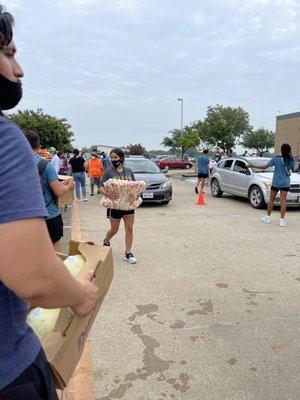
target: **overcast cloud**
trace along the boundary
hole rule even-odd
[[[68,118],[73,127],[77,146],[96,144],[121,145],[140,142],[148,149],[159,148],[162,138],[169,130],[180,126],[180,104],[175,100],[179,97],[184,98],[184,124],[204,117],[208,105],[218,104],[243,107],[250,113],[251,121],[255,128],[262,126],[275,130],[275,118],[278,112],[285,113],[300,111],[299,99],[300,35],[300,2],[296,0],[22,0],[0,1],[14,14],[16,21],[15,41],[18,47],[18,58],[25,72],[24,93],[21,108],[43,108],[45,112]]]

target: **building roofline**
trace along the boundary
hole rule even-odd
[[[277,116],[276,119],[277,121],[280,120],[294,118],[300,118],[300,112],[293,112],[295,113],[291,113]]]

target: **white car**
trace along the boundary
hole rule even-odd
[[[270,158],[242,157],[229,157],[231,158],[222,159],[217,165],[213,167],[211,175],[211,192],[214,197],[221,197],[224,192],[248,198],[250,205],[254,208],[261,208],[265,207],[269,200],[271,184],[272,182],[274,167],[269,168],[264,170],[260,170],[255,168],[246,168],[246,165],[249,164],[261,166],[266,164],[271,160]],[[287,206],[300,206],[300,173],[292,173],[290,178],[291,180],[290,190],[287,195]],[[280,205],[279,193],[275,200],[275,205]]]

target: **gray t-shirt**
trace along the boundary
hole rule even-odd
[[[39,176],[32,152],[28,142],[20,129],[5,118],[0,114],[0,224],[10,223],[14,221],[47,216]],[[35,359],[40,349],[40,342],[26,322],[28,310],[28,303],[20,298],[0,281],[0,391],[21,374]],[[22,263],[22,254],[19,254],[19,263]]]
[[[135,181],[135,178],[131,169],[125,168],[124,167],[122,172],[117,171],[115,167],[109,167],[104,173],[101,179],[100,186],[103,186],[106,181],[110,179],[118,179],[131,181]]]

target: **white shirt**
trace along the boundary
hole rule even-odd
[[[52,158],[51,162],[55,169],[57,173],[57,175],[59,171],[61,166],[61,161],[59,157],[58,157],[56,153]]]

